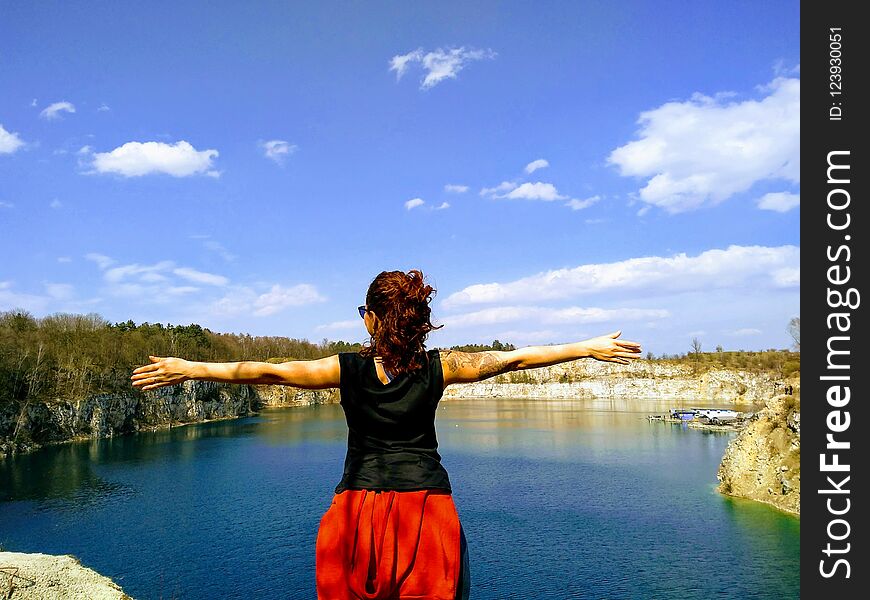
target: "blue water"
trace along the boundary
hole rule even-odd
[[[440,450],[454,488],[454,497],[469,544],[473,599],[595,598],[684,599],[735,598],[799,598],[799,520],[766,506],[724,497],[715,492],[717,468],[731,434],[707,432],[644,420],[645,414],[665,411],[672,405],[653,401],[487,400],[451,400],[440,405],[437,422]],[[264,410],[256,417],[186,426],[158,432],[56,446],[0,463],[0,548],[9,551],[75,555],[87,566],[112,578],[136,599],[275,598],[314,599],[314,550],[317,528],[341,474],[347,431],[339,405]]]

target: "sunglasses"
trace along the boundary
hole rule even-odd
[[[361,318],[365,318],[365,314],[369,311],[365,305],[360,305],[362,306],[358,306],[358,311]]]

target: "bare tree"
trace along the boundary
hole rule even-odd
[[[692,351],[693,363],[694,371],[697,372],[699,367],[700,357],[701,350],[702,346],[700,339],[696,337],[692,337]]]
[[[800,349],[800,317],[793,317],[789,322],[787,329],[788,333],[792,338],[794,342],[794,347],[799,353]]]

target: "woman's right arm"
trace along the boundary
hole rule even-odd
[[[152,362],[134,370],[131,378],[134,386],[144,391],[175,384],[188,380],[198,380],[238,384],[264,384],[285,385],[308,389],[318,389],[337,388],[340,384],[340,367],[338,355],[333,355],[322,359],[290,361],[279,364],[253,361],[233,362],[195,362],[173,357],[149,357]]]
[[[642,350],[640,344],[630,341],[617,339],[622,331],[573,343],[548,346],[530,346],[510,351],[489,351],[469,353],[451,350],[440,351],[445,387],[452,383],[476,382],[493,376],[512,371],[548,366],[583,358],[593,358],[597,360],[627,364],[632,359],[639,358]]]

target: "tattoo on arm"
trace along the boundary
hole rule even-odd
[[[478,380],[484,379],[513,370],[514,366],[507,361],[499,358],[491,352],[482,352],[468,353],[449,350],[445,352],[445,361],[450,371],[458,374],[472,372]]]

